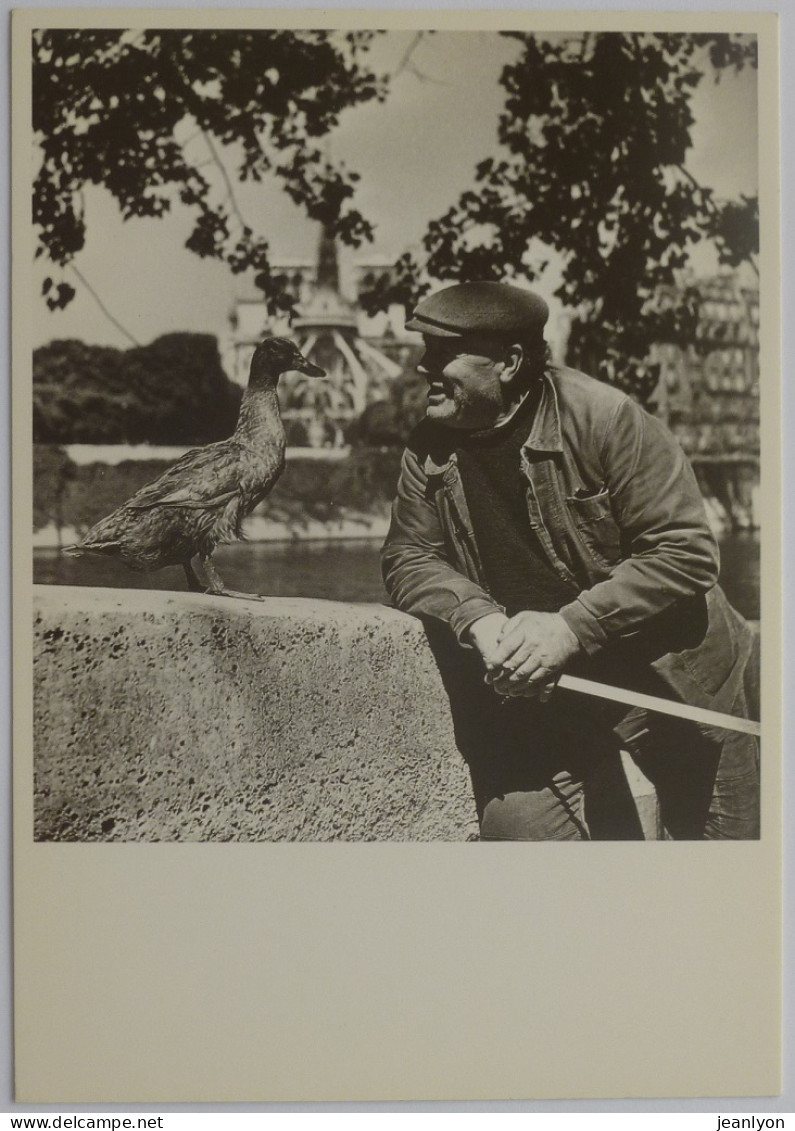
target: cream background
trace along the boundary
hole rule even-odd
[[[509,14],[512,26],[714,28],[757,31],[760,36],[760,119],[765,128],[762,151],[763,442],[763,491],[769,502],[763,547],[763,838],[758,844],[538,845],[37,845],[32,842],[30,700],[29,368],[27,175],[30,151],[21,129],[15,138],[14,275],[14,594],[16,1058],[19,1101],[37,1103],[307,1100],[498,1100],[534,1098],[773,1095],[780,1090],[781,758],[779,667],[781,634],[778,255],[775,17],[754,16]],[[247,22],[341,26],[341,13],[135,12],[81,12],[79,24]],[[507,26],[507,14],[360,12],[344,17],[360,26]],[[25,72],[18,52],[14,110],[25,121]],[[57,8],[36,21],[74,23],[74,13]],[[30,12],[17,16],[19,37],[32,25]]]

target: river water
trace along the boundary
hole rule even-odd
[[[230,588],[276,596],[314,597],[339,601],[384,603],[387,599],[381,582],[379,564],[380,541],[365,539],[345,541],[273,543],[259,542],[220,547],[214,558],[225,582]],[[74,558],[63,556],[56,550],[36,549],[34,553],[34,583],[171,590],[185,590],[185,575],[180,567],[168,568],[149,575],[136,573],[111,559],[96,557]],[[759,539],[757,533],[733,533],[721,539],[721,582],[732,604],[748,619],[759,619]]]

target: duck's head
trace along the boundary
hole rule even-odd
[[[252,357],[250,373],[250,379],[256,379],[275,385],[283,372],[298,371],[312,377],[323,377],[327,375],[324,370],[310,362],[290,339],[279,337],[269,337],[258,344]]]

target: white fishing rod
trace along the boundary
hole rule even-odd
[[[563,674],[557,681],[557,686],[564,689],[623,704],[655,711],[667,715],[728,730],[760,737],[760,726],[759,722],[642,693],[620,688],[579,677]]]

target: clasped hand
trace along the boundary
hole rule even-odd
[[[580,649],[579,641],[560,614],[523,611],[510,618],[500,613],[491,614],[475,622],[470,629],[471,640],[480,653],[486,668],[486,680],[501,696],[520,696],[531,697],[546,701],[554,688],[557,677],[566,664]]]

